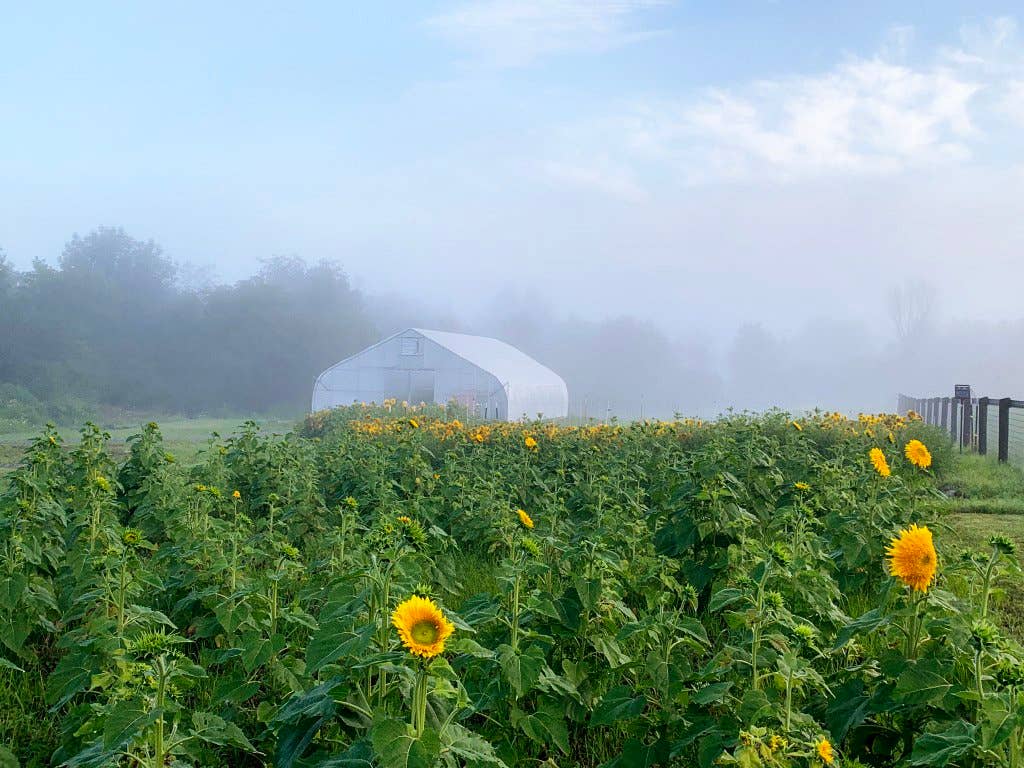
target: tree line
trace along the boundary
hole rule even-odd
[[[47,404],[94,403],[133,409],[188,414],[296,412],[307,404],[317,372],[374,340],[378,335],[361,294],[353,288],[341,267],[333,262],[309,265],[297,258],[279,257],[265,261],[256,275],[236,283],[196,290],[182,284],[180,270],[155,242],[135,240],[119,228],[100,228],[83,237],[75,236],[66,245],[56,267],[37,259],[29,270],[19,271],[0,253],[0,403],[30,397]]]

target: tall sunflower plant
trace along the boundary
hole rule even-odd
[[[474,709],[467,693],[446,657],[451,639],[456,631],[456,622],[422,589],[398,604],[391,616],[392,624],[405,652],[403,687],[408,713],[405,721],[380,713],[375,718],[368,736],[380,768],[429,768],[436,766],[455,768],[470,764],[488,764],[501,768],[505,765],[488,742],[458,722],[473,713]]]
[[[968,556],[947,566],[937,549],[935,533],[926,525],[910,524],[891,537],[882,566],[890,579],[881,605],[854,619],[836,638],[837,647],[860,641],[860,653],[873,647],[876,659],[860,666],[861,672],[847,681],[842,692],[847,703],[833,706],[834,712],[856,710],[856,717],[844,720],[844,733],[873,734],[896,758],[917,766],[976,765],[1024,766],[1024,648],[1006,637],[987,616],[993,583],[1001,573],[1000,563],[1012,552],[1012,545],[997,536],[988,557]],[[929,722],[926,732],[913,739],[905,738],[925,717]],[[959,579],[974,582],[970,589],[951,591],[946,585]]]

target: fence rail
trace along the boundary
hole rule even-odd
[[[1000,462],[1012,461],[1024,464],[1024,400],[986,397],[963,399],[947,397],[916,398],[901,394],[898,397],[898,412],[903,413],[912,410],[918,413],[925,422],[948,431],[953,442],[983,455],[990,455],[994,452]]]

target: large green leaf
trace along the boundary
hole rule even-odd
[[[543,651],[537,646],[530,646],[517,652],[507,645],[503,645],[498,648],[499,659],[502,669],[507,680],[515,692],[518,699],[535,688],[546,663]]]
[[[856,635],[873,631],[891,622],[891,616],[879,608],[868,611],[848,624],[838,633],[833,648],[839,648],[846,644],[850,639]]]
[[[606,693],[592,714],[591,725],[608,725],[620,721],[633,719],[642,713],[647,702],[644,696],[633,696],[633,689],[627,686],[617,686]]]
[[[711,598],[708,608],[709,612],[716,612],[742,598],[743,594],[741,590],[734,588],[724,588],[714,593]]]
[[[378,758],[378,768],[433,768],[440,753],[440,741],[436,732],[428,728],[418,739],[413,735],[408,724],[398,720],[382,720],[373,725],[370,735],[374,750]]]
[[[108,751],[118,750],[128,745],[145,728],[157,720],[160,714],[159,710],[150,710],[140,698],[119,703],[105,718],[103,730],[103,748]]]
[[[313,675],[324,666],[346,656],[362,654],[369,646],[375,629],[373,624],[367,624],[356,633],[347,628],[347,622],[333,621],[320,627],[313,635],[306,649],[307,672]]]
[[[977,743],[977,727],[961,719],[948,729],[938,733],[930,733],[920,736],[915,740],[910,763],[912,765],[936,766],[940,768],[947,765],[970,752]]]
[[[567,727],[562,709],[557,703],[549,702],[541,705],[533,714],[526,714],[520,711],[513,711],[513,721],[519,727],[532,739],[538,743],[548,747],[555,746],[565,754],[570,752]]]
[[[505,763],[496,756],[493,746],[489,742],[466,728],[456,723],[452,723],[447,728],[444,735],[446,743],[445,750],[450,752],[462,759],[467,767],[472,767],[484,765],[491,765],[505,768]]]
[[[28,583],[28,577],[21,573],[16,573],[0,579],[0,609],[7,611],[12,611],[19,604],[20,598]]]
[[[237,725],[213,714],[202,712],[195,712],[192,716],[195,737],[205,742],[221,746],[233,746],[254,753],[258,751],[251,743]]]
[[[900,702],[907,705],[916,705],[928,703],[941,698],[950,690],[952,684],[938,673],[922,663],[910,665],[899,677],[893,695]]]
[[[692,702],[699,705],[705,705],[722,702],[725,698],[733,684],[730,680],[724,682],[712,683],[694,692],[691,698]]]

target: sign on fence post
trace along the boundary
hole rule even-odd
[[[971,389],[970,385],[964,385],[958,384],[954,386],[954,397],[962,400],[971,398]]]

